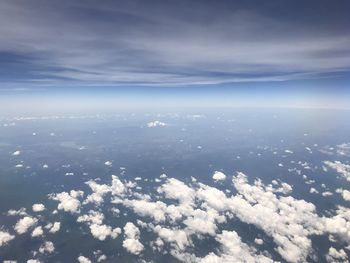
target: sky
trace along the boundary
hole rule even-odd
[[[85,108],[110,106],[131,107],[159,105],[168,106],[236,106],[350,108],[350,2],[346,0],[328,1],[318,0],[301,1],[287,0],[255,1],[161,0],[157,1],[65,0],[2,0],[0,6],[0,111],[4,113],[12,111],[25,112],[36,107],[38,111],[44,111],[44,107]]]

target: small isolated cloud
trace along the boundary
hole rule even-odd
[[[91,260],[86,257],[85,257],[81,255],[81,257],[80,255],[77,259],[79,263],[91,263]]]
[[[43,231],[42,227],[41,226],[37,226],[39,227],[36,227],[33,231],[31,235],[33,237],[37,237],[42,236],[44,232]]]
[[[36,218],[28,216],[25,217],[19,220],[16,224],[14,228],[18,234],[23,234],[27,232],[30,228],[37,224],[38,220]]]
[[[314,194],[318,194],[319,192],[319,191],[312,187],[311,187],[309,191],[310,193]]]
[[[254,243],[258,245],[261,245],[265,242],[263,240],[259,238],[255,238],[254,241]]]
[[[55,250],[55,248],[53,242],[49,241],[45,241],[43,245],[40,246],[39,251],[42,254],[49,253],[47,254],[52,254]]]
[[[322,193],[322,196],[327,197],[327,196],[331,196],[334,194],[332,192],[326,191]]]
[[[112,162],[110,161],[106,161],[104,164],[107,166],[112,166]]]
[[[10,241],[14,239],[15,237],[16,236],[12,235],[5,231],[1,230],[0,231],[0,247],[6,244]]]
[[[139,242],[140,232],[139,230],[133,223],[129,222],[124,226],[124,232],[125,238],[123,242],[123,247],[129,252],[136,255],[140,254],[143,251],[144,247],[140,241]]]
[[[98,262],[102,262],[107,260],[107,256],[103,254],[103,255],[98,256],[97,261]]]
[[[12,153],[13,156],[17,156],[21,154],[21,151],[18,150]]]
[[[33,204],[32,209],[34,212],[40,212],[44,210],[45,210],[45,206],[42,204]]]
[[[226,175],[223,173],[219,171],[215,171],[212,177],[214,180],[219,181],[224,180],[226,179]]]
[[[49,232],[51,233],[55,233],[59,231],[60,229],[61,223],[59,222],[54,222],[54,223],[50,228]]]
[[[167,126],[167,124],[163,122],[156,120],[157,121],[152,121],[147,123],[147,127],[152,128],[159,127],[163,127]]]

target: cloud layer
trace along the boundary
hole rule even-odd
[[[344,1],[337,1],[337,5],[321,1],[309,1],[302,6],[292,1],[281,4],[276,0],[270,3],[251,5],[238,1],[221,1],[217,3],[210,1],[184,1],[170,2],[156,1],[151,4],[141,1],[63,1],[47,2],[38,0],[30,1],[1,1],[0,8],[0,35],[5,36],[0,43],[0,54],[3,70],[1,81],[6,87],[19,83],[38,86],[57,86],[65,84],[90,86],[97,85],[150,85],[175,86],[240,82],[282,81],[286,80],[323,78],[348,72],[350,65],[350,35],[348,30],[349,24],[345,11],[349,5]],[[318,15],[312,11],[317,9]]]

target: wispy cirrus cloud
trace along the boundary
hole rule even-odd
[[[2,1],[0,21],[0,57],[2,61],[1,81],[37,86],[83,85],[147,85],[158,86],[213,85],[238,82],[258,82],[321,78],[347,73],[350,68],[350,33],[346,31],[346,26],[350,23],[343,20],[342,14],[323,18],[307,12],[296,13],[297,9],[286,10],[287,6],[276,5],[269,8],[264,5],[250,6],[241,4],[183,1],[175,3],[165,3],[155,1],[151,4],[140,1],[106,1],[102,3],[95,1],[57,1],[49,2],[37,0],[33,1]],[[279,12],[289,12],[283,18]]]

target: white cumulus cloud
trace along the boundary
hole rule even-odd
[[[18,220],[14,228],[18,234],[23,234],[27,232],[30,228],[37,224],[38,220],[36,218],[28,216],[27,216],[23,218],[19,220]]]
[[[125,238],[123,242],[123,247],[129,252],[136,255],[140,254],[143,251],[144,247],[140,241],[139,242],[140,232],[139,230],[133,223],[129,222],[124,226],[124,232]]]
[[[7,231],[0,230],[0,247],[6,244],[10,241],[14,239],[15,237],[16,236],[9,234],[11,233],[5,232]]]
[[[226,179],[226,175],[222,172],[218,171],[215,171],[212,177],[213,179],[217,181],[224,180]]]
[[[40,212],[44,210],[45,210],[45,206],[42,204],[33,204],[32,206],[32,210],[35,212]]]

